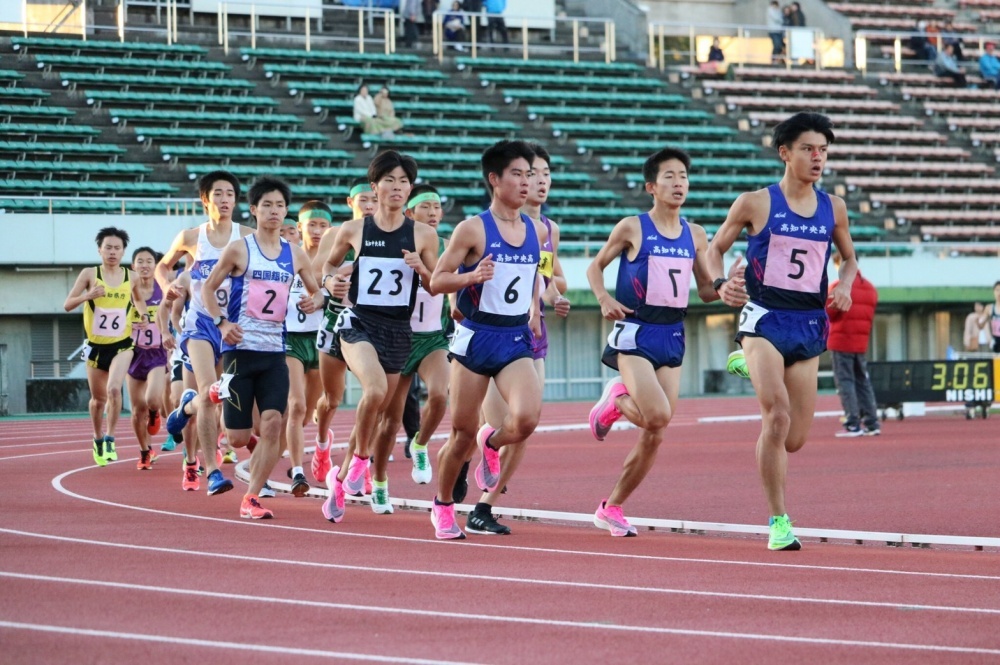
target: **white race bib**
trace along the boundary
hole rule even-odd
[[[760,319],[770,311],[757,303],[748,302],[741,311],[738,329],[739,332],[748,333],[755,333],[757,324]]]
[[[469,345],[474,334],[474,331],[458,323],[455,327],[455,332],[449,345],[449,351],[453,354],[463,356],[467,355]]]
[[[358,305],[391,307],[396,306],[409,306],[414,274],[413,269],[405,263],[404,259],[363,256],[359,259],[357,271],[358,286],[357,295]]]
[[[608,336],[607,341],[608,345],[612,348],[621,351],[635,350],[637,347],[636,340],[636,336],[641,326],[637,323],[624,321],[615,321],[612,330]]]
[[[493,279],[484,283],[479,308],[482,312],[507,316],[517,316],[525,314],[529,311],[536,273],[536,264],[495,263]]]
[[[317,332],[316,345],[317,350],[321,352],[330,353],[332,348],[333,341],[335,336],[335,332],[328,331],[321,327]]]
[[[442,331],[441,319],[444,302],[444,293],[432,296],[421,287],[417,292],[415,307],[410,322],[412,331],[422,333]]]

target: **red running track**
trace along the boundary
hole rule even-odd
[[[120,462],[104,468],[92,466],[84,420],[0,421],[0,461],[7,484],[0,513],[0,652],[9,663],[246,662],[406,662],[547,663],[787,661],[858,663],[971,663],[1000,661],[1000,557],[996,551],[947,548],[921,549],[808,542],[798,553],[771,553],[761,537],[685,535],[643,531],[638,538],[614,539],[594,527],[515,521],[510,537],[474,537],[460,543],[435,541],[426,512],[404,511],[377,517],[364,505],[349,505],[346,521],[335,526],[322,519],[317,499],[281,496],[267,502],[277,513],[274,521],[249,523],[237,517],[241,489],[216,497],[180,491],[180,456],[166,453],[151,472],[136,472],[134,439],[119,435]],[[807,527],[996,536],[998,449],[988,421],[966,421],[959,416],[938,414],[886,424],[879,438],[835,439],[836,418],[817,418],[810,443],[791,460],[788,502],[796,523]],[[684,400],[653,472],[626,508],[627,515],[757,524],[767,515],[752,461],[758,422],[699,424],[700,417],[753,413],[753,402],[745,399]],[[590,513],[610,487],[635,434],[617,431],[599,445],[583,430],[537,435],[507,498],[512,506]],[[399,453],[390,470],[393,496],[428,499],[434,490],[411,484],[406,460]],[[588,405],[547,405],[544,424],[584,422]],[[351,414],[341,414],[336,427],[346,433]],[[283,479],[287,460],[274,473]],[[826,397],[819,409],[835,409]]]

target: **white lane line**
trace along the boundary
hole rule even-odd
[[[497,583],[555,588],[578,589],[726,599],[859,607],[898,610],[919,610],[989,615],[1000,615],[1000,608],[961,607],[908,603],[895,603],[794,596],[781,596],[707,591],[647,586],[626,585],[504,576],[491,576],[490,580]],[[180,549],[127,544],[24,532],[0,528],[1,532],[71,543],[166,554],[228,559],[259,563],[347,571],[357,573],[389,574],[422,578],[434,578],[475,582],[482,579],[481,575],[455,572],[334,563],[272,558],[212,552],[193,549]],[[0,577],[33,577],[25,574],[0,572]]]
[[[371,607],[345,604],[263,597],[224,593],[209,594],[169,588],[109,583],[95,583],[101,586],[110,586],[135,590],[197,595],[246,601],[380,613],[466,619],[488,622],[537,625],[553,627],[608,631],[724,638],[745,640],[785,642],[816,645],[850,646],[855,647],[991,655],[1000,655],[1000,649],[943,645],[835,639],[758,633],[670,628],[666,627],[613,624],[599,622],[455,613],[401,608]],[[346,654],[313,650],[220,642],[211,642],[187,638],[153,637],[106,631],[10,622],[0,620],[0,627],[35,629],[104,637],[126,637],[140,641],[147,639],[161,642],[202,646],[211,644],[223,648],[241,647],[253,651],[279,652],[300,655],[349,658],[387,662],[420,663],[443,663],[447,661],[384,657],[365,654]]]
[[[78,472],[96,468],[91,465],[64,472],[52,480],[53,487],[59,492],[76,499],[124,509],[182,518],[216,522],[250,528],[269,528],[308,533],[321,533],[326,535],[414,543],[425,545],[452,547],[486,548],[495,550],[566,554],[593,557],[615,558],[639,560],[707,563],[725,565],[788,569],[798,569],[900,575],[962,579],[1000,580],[1000,575],[990,576],[954,573],[877,569],[797,564],[705,559],[701,558],[668,557],[579,550],[504,545],[463,541],[460,545],[437,540],[344,531],[291,526],[272,522],[264,523],[181,513],[118,503],[77,494],[61,485],[63,479]]]
[[[697,422],[706,424],[713,423],[748,422],[753,421],[760,421],[762,416],[758,413],[755,414],[699,417]],[[926,406],[925,409],[930,412],[944,412],[964,410],[964,405],[941,405],[939,406]],[[839,417],[843,415],[843,410],[839,411],[823,411],[814,413],[816,418],[824,418]]]
[[[0,627],[15,630],[23,630],[79,636],[120,639],[139,642],[204,647],[274,654],[283,656],[290,655],[357,661],[410,664],[415,665],[435,665],[439,663],[445,663],[449,665],[466,665],[464,662],[402,657],[382,656],[373,654],[307,649],[291,646],[276,646],[261,644],[251,644],[177,637],[168,637],[148,633],[136,634],[122,632],[0,620]]]
[[[14,460],[38,457],[59,455],[64,454],[84,453],[89,455],[93,452],[85,447],[77,450],[52,451],[41,453],[34,453],[19,455],[4,457],[0,457],[0,462]],[[95,469],[98,465],[94,465]]]

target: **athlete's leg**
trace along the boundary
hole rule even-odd
[[[480,409],[489,383],[489,377],[475,373],[455,360],[451,365],[450,393],[451,431],[446,445],[441,448],[438,454],[438,500],[445,503],[451,502],[453,487],[463,465],[470,457],[476,445],[475,439],[479,424]]]
[[[769,341],[761,337],[744,337],[742,343],[752,381],[760,406],[762,418],[762,427],[756,449],[758,467],[771,516],[786,515],[784,496],[787,467],[787,450],[792,414],[788,389],[785,383],[785,371],[783,355]],[[815,394],[816,386],[805,387]]]
[[[679,390],[681,368],[662,367],[656,371],[648,360],[642,357],[619,354],[618,361],[620,371],[629,395],[620,397],[617,403],[628,402],[628,407],[642,424],[634,423],[641,427],[638,440],[624,462],[622,472],[606,503],[610,506],[621,506],[645,478],[655,462],[658,450],[663,438],[663,433],[673,414]],[[627,412],[619,407],[628,418]]]
[[[406,399],[412,379],[412,375],[404,377],[398,374],[394,374],[387,377],[391,381],[395,378],[395,385],[391,394],[387,399],[375,428],[372,445],[374,467],[372,471],[372,481],[387,481],[387,472],[388,458],[394,447],[396,437],[402,422],[402,416]]]
[[[167,376],[164,367],[153,367],[147,376],[146,383],[146,402],[149,410],[158,412],[162,414],[165,407],[163,400]]]
[[[420,433],[417,440],[418,445],[426,446],[444,417],[447,408],[450,370],[447,358],[447,351],[440,349],[434,351],[422,360],[418,368],[418,374],[426,386],[428,395],[426,403],[420,417]]]
[[[317,403],[316,408],[318,427],[318,436],[323,438],[330,428],[334,414],[342,402],[345,390],[347,366],[344,362],[326,352],[320,352],[320,375],[323,391]]]
[[[134,432],[137,438],[141,451],[147,451],[149,447],[149,435],[147,429],[149,409],[147,399],[147,382],[138,380],[130,375],[126,378],[131,405],[131,420]]]
[[[197,424],[197,437],[203,457],[203,462],[209,474],[218,468],[216,457],[220,412],[217,405],[213,404],[209,396],[210,387],[219,379],[218,367],[214,348],[210,341],[199,339],[189,339],[187,343],[188,354],[197,385],[198,396],[185,408],[190,415],[198,415]]]
[[[198,419],[196,415],[188,422],[183,431],[185,460],[190,463],[195,463],[201,449],[199,442],[199,438],[197,425]],[[197,384],[194,373],[185,367],[182,372],[183,378],[182,389],[193,389],[197,390]]]
[[[784,381],[789,397],[791,419],[788,434],[785,441],[785,448],[787,452],[792,453],[796,452],[804,446],[815,415],[815,405],[817,397],[817,380],[819,359],[817,357],[797,362],[785,369]]]
[[[122,390],[126,375],[133,357],[133,351],[129,349],[118,354],[112,359],[109,369],[107,379],[107,420],[106,435],[114,438],[117,424],[122,410]]]
[[[91,394],[89,405],[89,411],[93,427],[93,436],[95,440],[102,440],[104,435],[103,424],[104,411],[108,400],[107,393],[108,372],[88,365],[86,369],[89,389]]]
[[[286,414],[287,422],[282,434],[282,444],[278,450],[287,449],[292,467],[301,467],[303,462],[304,444],[303,424],[307,413],[306,396],[306,379],[304,367],[300,359],[287,355],[285,359],[288,368],[290,388],[288,398],[288,408]]]
[[[341,341],[341,349],[347,364],[361,383],[362,394],[356,409],[355,431],[357,448],[355,455],[363,458],[371,456],[370,445],[374,431],[377,417],[390,393],[390,380],[381,366],[376,349],[371,343],[364,341],[349,343]],[[398,374],[393,375],[391,388],[394,388],[398,378]]]
[[[490,438],[489,445],[498,450],[504,446],[523,442],[534,431],[540,417],[542,397],[532,358],[520,358],[506,366],[496,375],[495,380],[498,390],[508,405],[508,412],[501,425]]]

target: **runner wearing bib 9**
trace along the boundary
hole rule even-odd
[[[787,455],[803,448],[816,409],[818,357],[825,349],[828,330],[826,307],[846,311],[851,307],[851,289],[858,270],[844,201],[815,187],[825,168],[828,149],[835,139],[830,119],[818,113],[798,113],[774,127],[772,143],[786,167],[780,183],[738,196],[709,248],[708,257],[713,276],[722,275],[723,256],[745,230],[748,236],[745,285],[718,276],[713,285],[725,304],[741,308],[736,339],[744,349],[747,366],[761,407],[762,423],[756,458],[770,513],[769,550],[796,550],[802,547],[792,530],[785,503]],[[827,266],[832,242],[842,257],[837,286],[828,294]]]

